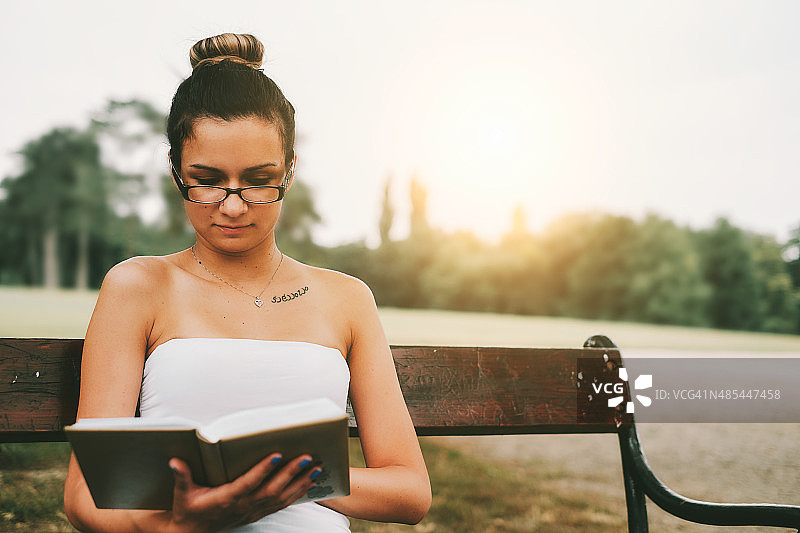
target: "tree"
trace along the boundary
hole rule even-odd
[[[386,181],[384,188],[384,193],[383,197],[381,213],[379,221],[379,232],[381,246],[390,243],[390,235],[394,219],[394,208],[391,201],[390,192],[392,178],[389,176]]]
[[[491,278],[498,295],[497,311],[526,314],[547,314],[553,307],[552,297],[547,269],[547,258],[543,248],[542,240],[528,231],[525,210],[519,205],[512,214],[511,228],[502,238],[500,243],[492,253],[495,257],[495,263]]]
[[[313,261],[319,254],[318,248],[312,239],[312,227],[322,220],[315,208],[311,189],[304,183],[295,178],[290,189],[284,197],[277,234],[278,243],[285,252],[306,261]]]
[[[632,272],[631,265],[631,257],[635,250],[636,232],[636,224],[631,218],[611,215],[603,215],[597,219],[582,236],[584,240],[579,253],[572,264],[567,266],[566,273],[567,290],[563,304],[565,313],[571,316],[611,320],[622,318],[626,313],[626,297]]]
[[[751,239],[756,276],[759,289],[759,304],[760,312],[763,317],[762,330],[780,333],[793,333],[797,331],[798,317],[798,310],[800,306],[800,292],[793,285],[788,266],[781,254],[783,248],[772,238],[760,235],[753,235]]]
[[[709,325],[705,311],[711,289],[703,279],[700,264],[700,259],[693,245],[689,231],[678,227],[670,221],[651,215],[637,226],[636,235],[629,266],[631,276],[628,284],[623,319],[668,324],[679,324],[697,326]]]
[[[699,232],[696,239],[697,250],[701,258],[701,266],[704,278],[711,288],[708,309],[709,316],[712,326],[727,329],[757,330],[761,328],[763,316],[759,301],[759,291],[752,251],[751,242],[743,231],[731,225],[727,219],[719,218],[712,229]]]
[[[404,307],[429,307],[431,295],[425,293],[421,284],[422,275],[430,266],[435,259],[440,241],[437,234],[429,226],[427,218],[427,192],[424,186],[415,176],[411,178],[409,190],[411,205],[410,225],[411,230],[406,240],[394,241],[388,237],[394,213],[389,198],[389,180],[384,190],[384,206],[378,229],[381,235],[381,244],[376,250],[369,250],[364,247],[356,254],[364,262],[358,269],[359,274],[372,288],[379,304],[384,305]],[[355,250],[349,249],[352,258]]]
[[[569,272],[572,267],[585,252],[592,228],[596,225],[601,215],[597,213],[572,213],[561,217],[550,224],[545,230],[541,238],[541,247],[544,258],[543,276],[547,281],[547,289],[548,293],[545,299],[547,307],[542,314],[553,315],[567,315],[571,313],[568,295],[570,289]]]
[[[782,250],[782,256],[787,260],[787,267],[793,287],[796,293],[800,294],[800,224],[791,232],[790,238]],[[798,305],[796,313],[798,317],[798,321],[795,326],[795,332],[800,333],[800,301],[798,301]]]
[[[431,228],[428,221],[427,214],[427,190],[416,175],[410,180],[410,200],[411,204],[410,225],[410,239],[417,241],[428,239],[430,236]]]
[[[137,253],[165,253],[174,249],[175,243],[185,244],[186,227],[182,201],[178,195],[177,203],[171,176],[166,171],[166,157],[156,158],[153,154],[166,145],[166,115],[145,101],[134,99],[126,101],[111,100],[92,117],[90,129],[97,138],[102,150],[104,164],[115,172],[108,175],[109,205],[116,215],[125,222],[120,225],[114,225],[115,233],[106,232],[105,240],[122,244],[123,254],[117,260],[129,257]],[[158,196],[163,196],[166,212],[166,222],[157,222],[156,227],[166,233],[160,238],[152,239],[143,233],[152,233],[152,229],[146,230],[140,218],[140,206]]]
[[[138,229],[141,225],[135,209],[136,199],[142,198],[142,172],[125,172],[116,167],[120,160],[138,150],[152,153],[152,144],[163,144],[164,117],[147,104],[139,101],[112,102],[97,114],[86,129],[58,128],[26,144],[21,150],[24,171],[19,175],[8,178],[1,184],[5,194],[0,204],[0,218],[14,221],[15,226],[25,228],[19,232],[8,228],[0,229],[0,241],[10,241],[21,251],[16,257],[2,263],[2,280],[41,285],[52,288],[64,285],[86,288],[97,284],[105,271],[134,249],[135,233],[123,229]],[[138,169],[141,163],[136,161],[132,166]],[[104,159],[115,163],[104,163]]]
[[[602,215],[593,219],[583,228],[571,262],[564,264],[566,287],[562,300],[562,310],[566,315],[613,320],[624,320],[693,325],[706,325],[705,307],[709,294],[709,289],[702,277],[698,258],[687,230],[676,227],[673,223],[651,215],[639,223],[627,217]]]
[[[106,214],[107,189],[104,182],[105,170],[100,163],[99,148],[93,136],[87,132],[68,128],[52,130],[40,138],[26,144],[21,151],[24,167],[22,174],[5,180],[2,185],[6,193],[2,208],[5,217],[15,219],[17,224],[25,228],[24,246],[30,249],[21,258],[35,258],[41,261],[41,276],[29,281],[44,283],[45,287],[54,288],[61,284],[61,255],[58,244],[70,235],[77,236],[77,245],[82,253],[88,253],[89,233],[93,227],[103,227],[99,220]],[[83,256],[75,271],[83,286],[88,272],[88,260]],[[21,269],[32,265],[19,264]],[[99,223],[93,225],[92,218]]]
[[[490,252],[489,247],[469,231],[461,231],[451,235],[441,236],[437,239],[434,253],[426,257],[425,268],[409,272],[409,276],[416,274],[418,278],[418,299],[427,307],[464,310],[498,311],[499,292],[492,280],[497,255]],[[408,287],[410,283],[406,282],[402,286]]]

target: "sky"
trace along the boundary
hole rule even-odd
[[[84,127],[108,99],[144,99],[165,112],[179,82],[190,74],[187,50],[200,38],[228,31],[253,33],[266,45],[265,70],[279,85],[297,110],[297,178],[309,185],[323,220],[313,233],[318,243],[329,245],[362,240],[375,245],[384,186],[389,178],[398,217],[393,234],[400,239],[407,230],[409,180],[414,176],[427,188],[430,223],[447,231],[469,230],[491,241],[509,229],[514,208],[523,207],[531,231],[541,231],[563,213],[600,211],[640,218],[651,212],[700,230],[724,215],[737,226],[784,240],[800,224],[798,162],[800,139],[800,42],[800,3],[788,1],[563,2],[438,0],[430,1],[162,2],[16,2],[5,8],[0,24],[0,42],[5,50],[0,88],[0,177],[19,171],[18,149],[56,126]],[[167,145],[159,143],[146,149],[143,164],[165,173]],[[140,208],[151,219],[159,216],[158,205],[145,198]]]

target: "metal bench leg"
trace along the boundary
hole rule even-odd
[[[682,519],[703,524],[726,526],[762,526],[785,527],[796,529],[800,533],[800,506],[768,504],[724,504],[688,499],[666,487],[655,475],[650,468],[641,449],[635,424],[628,424],[620,427],[618,432],[624,476],[629,526],[629,532],[648,532],[645,496],[667,512]],[[617,349],[616,345],[607,336],[595,335],[585,341],[584,347]]]
[[[620,447],[626,500],[628,527],[629,533],[649,533],[646,503],[646,496],[644,488],[636,475],[636,469],[629,444],[632,430],[635,439],[635,426],[628,427],[621,427],[618,436]],[[611,339],[603,335],[593,335],[584,342],[584,348],[605,348],[614,349],[618,348]],[[638,449],[638,439],[634,440]]]
[[[681,496],[667,487],[657,478],[648,465],[640,446],[636,429],[634,425],[620,427],[619,435],[622,455],[628,457],[630,468],[629,472],[635,480],[635,484],[657,505],[674,516],[697,523],[722,526],[762,526],[785,527],[796,529],[800,526],[800,506],[768,504],[723,504],[694,500]]]
[[[630,447],[625,444],[630,437],[630,431],[635,432],[635,427],[622,427],[617,435],[619,439],[627,510],[628,528],[629,533],[648,533],[648,522],[646,504],[646,497],[644,489],[639,480],[635,475],[636,469],[630,451]]]

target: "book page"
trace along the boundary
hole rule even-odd
[[[175,429],[192,429],[197,428],[199,424],[191,420],[182,417],[172,416],[174,417],[154,418],[128,417],[102,418],[86,418],[80,419],[74,424],[68,427],[73,430],[99,430],[104,429],[123,430],[127,429],[134,430]]]
[[[283,405],[258,408],[242,411],[222,417],[211,423],[199,428],[198,433],[209,442],[216,442],[222,439],[258,433],[269,430],[303,425],[315,422],[340,418],[346,414],[327,398],[321,398],[313,400]]]

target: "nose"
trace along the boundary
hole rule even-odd
[[[219,205],[220,212],[230,217],[236,217],[246,212],[248,208],[248,204],[242,199],[240,195],[235,193],[233,194],[229,194]]]

